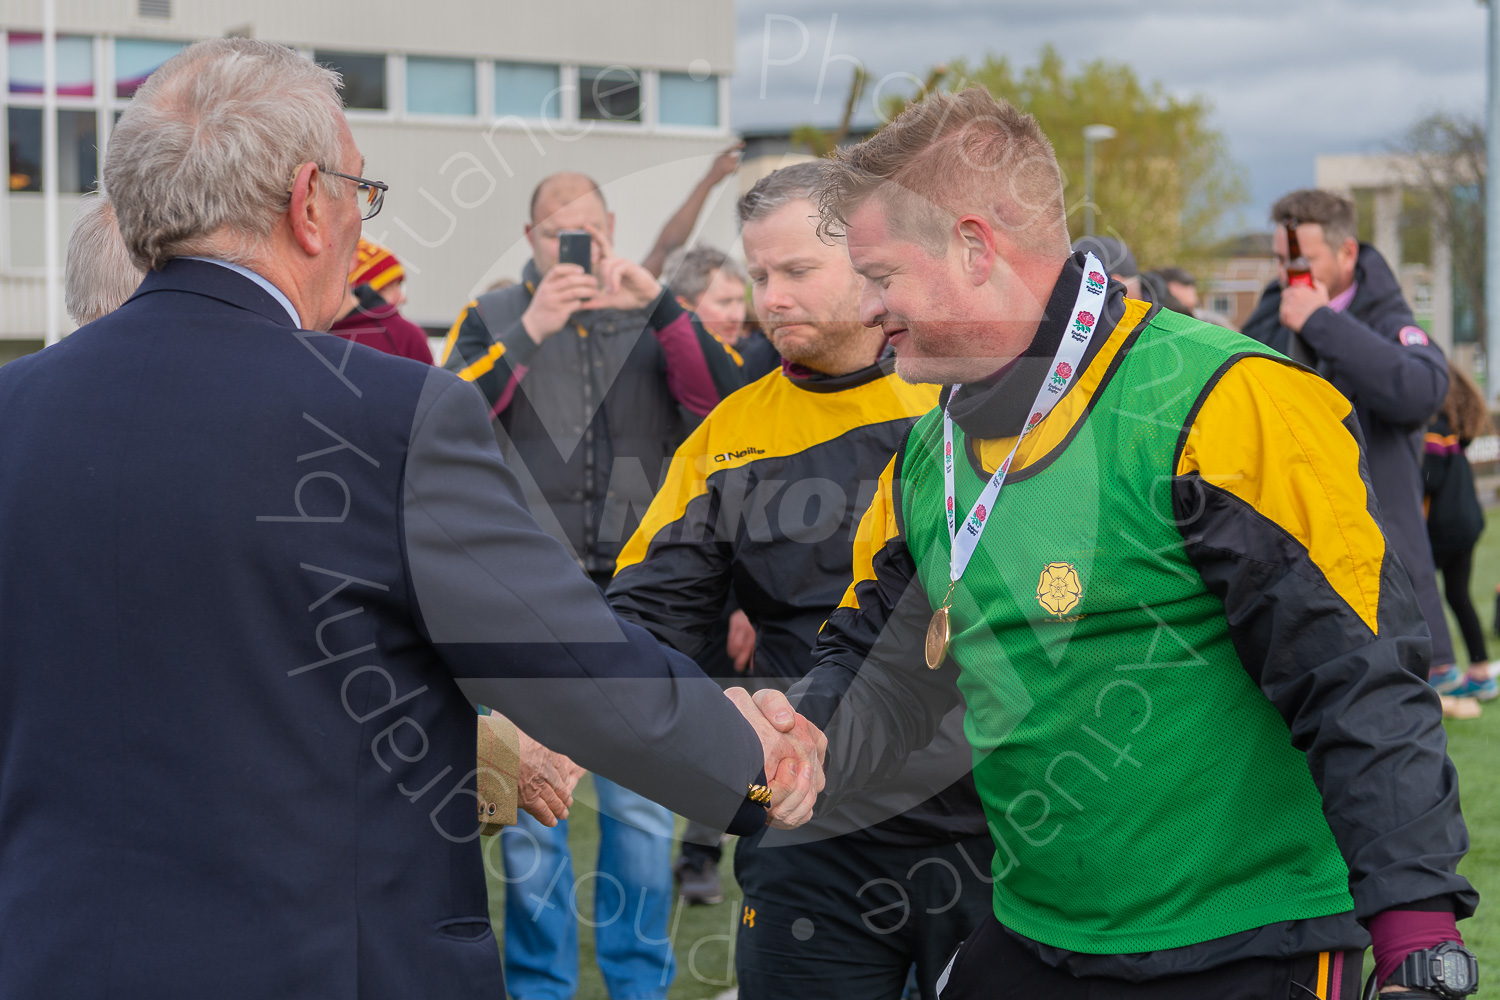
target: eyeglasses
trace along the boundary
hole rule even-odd
[[[385,195],[390,186],[383,182],[346,174],[321,168],[324,173],[353,181],[358,185],[357,196],[362,212],[362,221],[368,221],[378,214],[382,207]]]

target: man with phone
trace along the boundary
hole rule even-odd
[[[672,452],[696,423],[743,380],[736,362],[644,267],[613,253],[614,220],[595,181],[578,173],[558,173],[543,180],[533,193],[525,236],[533,251],[518,284],[485,294],[467,305],[448,335],[442,364],[479,388],[488,402],[497,438],[539,524],[563,544],[601,589],[613,575],[616,557],[646,511]],[[672,900],[671,853],[673,818],[669,810],[595,775],[601,832],[595,899],[596,955],[612,997],[664,998],[674,964],[667,931]],[[525,817],[501,838],[507,873],[505,962],[509,992],[517,1000],[571,996],[576,992],[578,933],[573,905],[575,884],[565,821],[550,829]]]

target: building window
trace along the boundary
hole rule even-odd
[[[662,72],[659,77],[659,122],[665,125],[715,127],[719,126],[719,90],[717,77],[710,76],[705,79],[696,79],[688,74]]]
[[[514,116],[525,118],[560,118],[560,72],[558,66],[504,62],[495,62],[494,67],[494,113],[497,117]]]
[[[621,67],[598,68],[582,67],[579,71],[579,118],[585,120],[624,122],[641,122],[641,78],[637,71]]]
[[[88,193],[98,185],[98,157],[97,116],[94,110],[58,110],[58,191],[65,194]],[[7,109],[9,190],[13,192],[39,192],[43,190],[42,167],[42,137],[43,109],[11,106]]]
[[[117,39],[114,43],[114,80],[115,96],[120,99],[130,99],[153,71],[186,47],[186,43],[138,39]]]
[[[314,50],[314,62],[342,73],[342,94],[346,108],[358,110],[387,110],[386,56],[326,50]]]
[[[64,97],[91,97],[95,95],[94,78],[93,38],[85,36],[58,35],[56,39],[57,95]],[[42,94],[44,81],[43,37],[41,33],[11,32],[7,38],[8,89],[11,94]]]
[[[10,107],[7,111],[9,190],[13,192],[40,192],[42,188],[42,109]]]
[[[471,116],[477,114],[476,97],[476,64],[470,60],[418,57],[413,56],[406,59],[406,110],[413,113]]]
[[[1232,317],[1235,312],[1235,305],[1231,296],[1222,294],[1212,296],[1210,308],[1213,312]]]

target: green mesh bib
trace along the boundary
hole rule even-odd
[[[952,601],[952,655],[967,704],[966,733],[975,751],[975,777],[996,847],[993,909],[1001,923],[1047,945],[1089,953],[1133,953],[1185,946],[1271,923],[1349,911],[1348,872],[1321,811],[1321,798],[1282,718],[1254,684],[1236,657],[1220,601],[1208,592],[1186,555],[1170,501],[1178,438],[1206,384],[1235,354],[1272,354],[1237,334],[1163,311],[1125,352],[1065,448],[1011,473]],[[935,608],[947,592],[949,547],[944,514],[941,412],[933,411],[913,430],[901,472],[907,543]],[[954,428],[956,499],[960,517],[971,508],[988,478],[975,471],[962,430]]]

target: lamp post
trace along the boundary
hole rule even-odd
[[[1094,124],[1083,127],[1085,184],[1084,227],[1084,235],[1091,237],[1094,233],[1094,174],[1093,147],[1095,142],[1113,139],[1118,135],[1112,126],[1101,124]]]
[[[1486,139],[1487,165],[1483,195],[1485,199],[1485,238],[1484,329],[1486,394],[1493,402],[1500,393],[1500,179],[1496,176],[1500,158],[1500,0],[1490,0],[1488,7],[1488,87]]]

